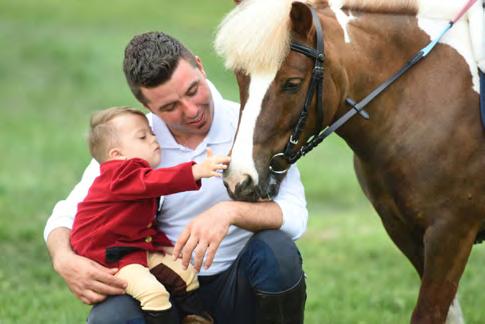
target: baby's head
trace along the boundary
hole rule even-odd
[[[113,107],[94,113],[91,118],[90,125],[90,129],[88,141],[91,155],[100,163],[112,160],[124,160],[134,158],[140,158],[145,160],[149,163],[151,167],[156,167],[160,162],[161,156],[160,151],[160,147],[150,127],[146,116],[140,111],[133,108],[125,107]]]

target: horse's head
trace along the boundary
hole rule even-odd
[[[226,66],[235,72],[240,91],[241,109],[239,126],[232,150],[232,161],[224,176],[224,180],[229,193],[235,199],[253,201],[270,198],[277,194],[279,185],[291,163],[290,155],[295,153],[308,139],[322,128],[322,122],[325,126],[335,112],[335,104],[327,104],[331,97],[335,97],[335,88],[322,82],[313,84],[312,78],[319,78],[312,73],[316,62],[323,68],[323,49],[317,54],[317,45],[323,46],[323,36],[316,26],[320,24],[320,19],[307,4],[288,0],[245,0],[230,13],[221,24],[216,40],[216,48],[226,61]],[[301,132],[297,132],[292,144],[288,144],[291,135],[295,135],[295,129],[306,100],[308,115],[306,122],[301,124]],[[325,112],[323,117],[318,111],[324,100],[317,100],[317,93],[325,90]],[[294,46],[308,48],[311,53],[303,53]],[[307,96],[308,89],[313,87],[313,95]],[[322,69],[319,76],[323,77]]]

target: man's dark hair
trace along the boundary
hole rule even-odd
[[[150,32],[138,35],[131,40],[125,49],[123,68],[128,84],[135,97],[143,104],[147,104],[147,100],[143,95],[141,91],[141,87],[150,88],[158,86],[170,79],[180,60],[182,58],[195,67],[197,66],[196,59],[194,55],[182,44],[177,40],[167,34],[160,32]]]

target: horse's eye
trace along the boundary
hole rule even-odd
[[[287,92],[293,93],[297,92],[300,88],[302,81],[302,79],[300,78],[291,78],[286,80],[282,87],[282,91]]]

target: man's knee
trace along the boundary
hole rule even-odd
[[[287,234],[281,231],[275,230],[268,230],[257,233],[249,240],[243,255],[244,260],[243,265],[249,280],[254,288],[261,292],[278,293],[292,288],[300,281],[303,275],[301,256],[295,244]]]
[[[93,307],[88,317],[87,324],[118,324],[122,323],[131,324],[144,324],[145,322],[143,314],[137,301],[130,296],[126,295],[121,295],[119,296],[114,296],[108,297],[105,301],[94,306]]]

